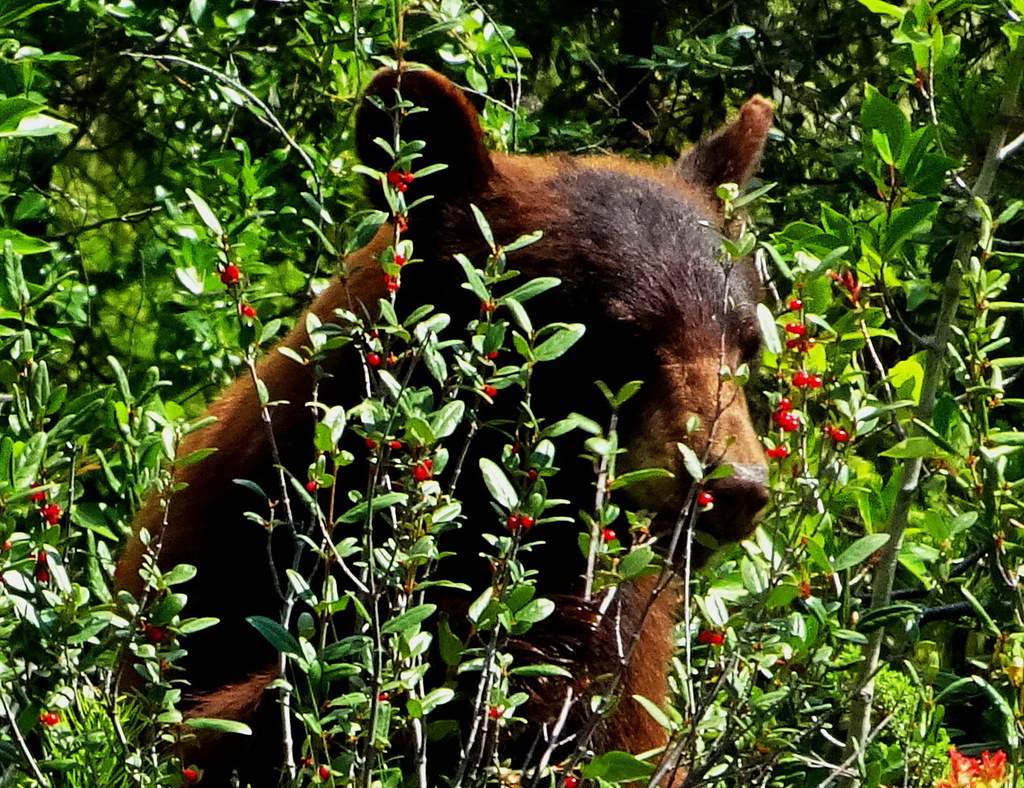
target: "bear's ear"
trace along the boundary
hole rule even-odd
[[[394,135],[393,114],[379,107],[394,107],[400,93],[402,100],[420,108],[405,115],[401,125],[402,141],[422,140],[426,145],[412,166],[413,172],[436,163],[446,164],[447,168],[425,177],[423,183],[414,182],[406,196],[407,204],[424,193],[451,198],[479,193],[494,171],[490,155],[484,146],[477,111],[458,87],[439,73],[422,68],[400,70],[384,69],[377,72],[366,91],[356,122],[357,153],[365,165],[381,171],[390,169],[393,158],[374,140],[378,137],[393,145]],[[370,197],[378,204],[384,202],[378,184],[370,184]]]
[[[769,101],[760,96],[754,96],[745,103],[736,119],[690,149],[681,156],[676,165],[677,173],[682,179],[713,193],[721,183],[735,183],[742,186],[752,175],[760,159],[773,120],[773,107]]]

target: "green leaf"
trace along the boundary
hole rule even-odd
[[[883,257],[890,258],[897,253],[902,245],[914,235],[926,233],[931,228],[931,219],[938,207],[938,202],[927,202],[913,205],[895,210],[887,227],[882,244]]]
[[[903,459],[941,456],[943,453],[928,436],[912,436],[901,441],[891,448],[880,453],[881,456]]]
[[[433,417],[431,423],[431,428],[437,440],[448,437],[455,432],[464,415],[465,409],[465,403],[460,400],[454,400],[442,407]]]
[[[673,478],[674,474],[669,470],[662,468],[646,468],[627,472],[616,477],[614,481],[609,485],[609,489],[614,490],[653,479],[658,479]]]
[[[571,324],[559,330],[552,336],[543,342],[534,349],[534,356],[537,361],[549,361],[559,358],[573,346],[585,333],[585,327],[581,324]]]
[[[684,467],[692,478],[696,481],[700,481],[704,475],[704,467],[702,463],[691,448],[683,443],[677,443],[677,448],[682,455],[684,460]]]
[[[481,458],[479,464],[486,487],[492,496],[500,505],[509,510],[513,509],[519,504],[519,498],[514,488],[501,468],[489,458]]]
[[[376,495],[370,502],[363,501],[349,509],[338,518],[338,523],[349,523],[360,522],[364,520],[369,510],[373,512],[396,505],[403,505],[409,497],[406,493],[391,492],[380,495]]]
[[[558,286],[561,283],[560,279],[553,277],[537,277],[516,288],[505,296],[498,300],[498,304],[503,304],[506,299],[513,299],[522,303],[546,291]]]
[[[884,96],[875,88],[869,84],[865,86],[865,95],[861,107],[861,122],[866,130],[879,129],[888,140],[893,157],[899,159],[905,144],[911,133],[910,122],[900,107]]]
[[[247,724],[232,720],[201,717],[193,717],[185,719],[185,724],[189,727],[201,730],[209,730],[242,735],[252,735],[252,730]]]
[[[423,604],[412,608],[401,614],[395,618],[388,621],[381,627],[382,634],[388,634],[392,633],[403,632],[417,626],[436,611],[436,604]]]
[[[0,246],[10,242],[13,252],[17,255],[24,256],[43,253],[51,251],[55,248],[53,244],[12,229],[1,229],[0,234]]]
[[[512,668],[509,672],[509,676],[528,677],[556,677],[571,678],[572,674],[568,671],[558,666],[549,664],[537,664]]]
[[[766,348],[773,354],[778,355],[782,353],[783,348],[777,324],[776,326],[774,317],[768,307],[761,303],[757,303],[756,312],[761,334],[763,338]]]
[[[547,618],[554,612],[555,606],[554,602],[548,599],[534,599],[515,612],[515,618],[517,622],[536,623]]]
[[[204,224],[216,235],[219,237],[224,234],[223,229],[219,221],[205,200],[189,188],[185,189],[187,195],[194,206]]]
[[[275,620],[262,616],[251,616],[246,618],[247,622],[260,632],[266,640],[280,652],[288,654],[301,655],[301,649],[297,640]]]
[[[583,777],[590,779],[602,779],[612,783],[646,779],[650,777],[654,769],[653,765],[642,761],[630,754],[620,751],[609,751],[592,760],[582,771]]]
[[[849,568],[861,563],[887,543],[890,539],[889,534],[879,533],[865,535],[854,542],[839,555],[833,563],[833,570],[840,571]]]
[[[876,14],[892,16],[898,19],[902,19],[906,10],[882,0],[857,0],[864,6]]]
[[[619,564],[619,571],[624,579],[630,579],[637,576],[651,565],[654,558],[654,554],[653,549],[647,546],[643,546],[630,552],[622,558]]]

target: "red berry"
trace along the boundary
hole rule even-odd
[[[13,547],[13,543],[9,540],[5,540],[2,545],[2,550],[6,552],[6,551],[10,551]]]
[[[397,440],[392,440],[388,442],[388,447],[394,450],[399,450],[403,447],[401,441]]]
[[[396,365],[399,361],[399,357],[394,353],[389,353],[386,359],[387,366],[391,367]]]
[[[492,719],[499,719],[502,715],[503,709],[498,706],[491,706],[488,710],[488,716]]]
[[[381,691],[378,696],[378,702],[388,702],[390,699],[390,693],[386,691]]]
[[[388,182],[396,191],[404,193],[408,189],[408,184],[412,182],[413,176],[409,173],[405,173],[397,171],[390,171],[387,175]]]
[[[44,489],[39,489],[32,492],[29,496],[29,500],[35,503],[40,503],[45,502],[46,498],[46,493]]]
[[[564,777],[563,782],[564,788],[578,788],[580,784],[579,778],[573,775],[568,775]]]
[[[495,350],[490,352],[486,354],[486,358],[490,360],[494,360],[498,358],[499,353]]]
[[[532,516],[523,514],[519,517],[521,526],[525,529],[529,529],[535,524],[535,520]]]
[[[496,396],[498,392],[497,388],[492,385],[488,385],[483,386],[483,393],[492,399]]]
[[[604,528],[601,533],[601,538],[605,543],[609,543],[613,541],[617,538],[616,532],[611,528]]]
[[[706,645],[719,646],[724,643],[724,635],[721,633],[708,630],[701,630],[697,639],[700,644]]]
[[[779,412],[785,412],[791,410],[793,406],[791,399],[787,397],[782,397],[779,401],[777,408]]]
[[[785,444],[781,444],[766,450],[766,455],[772,459],[784,459],[788,457],[790,453],[789,447]]]
[[[796,322],[790,322],[785,325],[786,332],[802,337],[806,335],[807,329],[804,324]]]
[[[46,520],[49,525],[55,525],[59,523],[62,515],[62,509],[57,503],[48,503],[41,507],[39,511],[41,516]]]
[[[509,530],[513,532],[517,531],[522,523],[521,516],[515,513],[511,513],[506,520],[506,524]]]
[[[699,506],[703,508],[709,507],[713,505],[715,500],[713,494],[710,492],[702,489],[698,494],[696,499]]]
[[[366,448],[370,450],[375,450],[377,447],[377,441],[371,438],[367,437],[364,441]]]
[[[150,624],[146,624],[144,627],[144,634],[147,640],[155,644],[163,642],[166,637],[166,630],[162,627]]]
[[[304,488],[310,493],[314,493],[318,490],[319,486],[318,482],[315,480],[308,480]]]
[[[414,182],[415,178],[414,174],[410,172],[403,172],[401,175],[402,182],[408,185]]]
[[[400,267],[405,265],[407,258],[403,255],[397,252],[393,256],[393,262]]]
[[[823,379],[818,375],[812,375],[808,377],[807,383],[808,387],[812,389],[820,389],[823,385]]]
[[[390,293],[397,292],[400,286],[398,278],[390,275],[384,275],[384,281],[386,290]]]
[[[198,782],[200,778],[200,773],[195,768],[184,768],[182,771],[182,778],[186,784],[194,784]]]
[[[39,716],[39,721],[48,727],[53,727],[60,723],[61,719],[58,713],[51,711],[41,712]]]
[[[34,575],[38,583],[43,584],[48,584],[51,578],[49,572],[46,568],[38,567],[37,568]]]
[[[236,264],[228,263],[223,268],[220,273],[220,279],[223,284],[229,286],[238,284],[240,277],[240,270]]]
[[[403,214],[399,214],[395,219],[396,230],[400,233],[404,233],[408,231],[409,226],[407,217]]]
[[[810,385],[810,376],[803,370],[799,370],[792,375],[792,385],[797,388],[804,388]]]
[[[809,599],[812,595],[812,589],[810,583],[807,581],[802,581],[800,585],[800,595],[802,599]]]
[[[777,412],[773,414],[773,418],[777,425],[785,432],[792,432],[798,430],[800,426],[800,420],[798,416],[791,411]]]
[[[539,478],[539,474],[538,470],[534,468],[530,468],[527,473],[528,478],[531,482],[535,482]]]
[[[420,463],[413,467],[413,477],[418,482],[424,482],[432,478],[431,469],[424,463]]]
[[[331,771],[329,767],[325,765],[321,765],[318,770],[318,774],[321,780],[325,781],[331,778]],[[403,191],[405,189],[400,189]]]
[[[845,443],[850,440],[850,436],[846,429],[830,427],[827,432],[835,443]]]
[[[799,311],[803,309],[803,303],[801,299],[797,298],[792,298],[788,304],[788,308],[792,311]]]
[[[491,300],[481,301],[481,310],[485,313],[493,313],[496,307],[495,303]]]
[[[432,459],[428,458],[427,458],[422,461],[422,465],[429,469],[432,469],[433,465]]]
[[[367,354],[366,359],[369,366],[373,368],[377,368],[381,366],[383,362],[382,357],[378,353],[372,352]]]

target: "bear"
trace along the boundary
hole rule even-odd
[[[620,414],[619,429],[630,468],[662,467],[674,474],[631,489],[636,504],[653,513],[652,532],[669,535],[694,490],[677,444],[684,441],[713,465],[727,463],[733,470],[707,485],[715,504],[700,515],[698,527],[723,543],[749,535],[768,498],[766,460],[741,387],[721,372],[756,360],[761,341],[756,314],[759,285],[750,263],[725,267],[720,260],[721,234],[729,231],[716,190],[721,183],[745,184],[758,165],[772,122],[772,106],[758,95],[746,101],[734,120],[668,164],[642,163],[615,156],[513,155],[488,151],[475,108],[455,84],[433,70],[406,66],[376,73],[356,120],[357,153],[367,166],[386,172],[392,162],[375,140],[392,136],[392,118],[383,108],[400,96],[420,109],[403,120],[402,137],[426,142],[418,167],[441,162],[447,168],[408,185],[407,201],[431,194],[411,215],[406,233],[424,262],[405,268],[395,302],[400,314],[427,302],[465,322],[480,309],[479,302],[458,286],[463,274],[452,258],[458,251],[471,257],[483,249],[471,204],[486,215],[498,244],[540,230],[540,240],[515,253],[514,267],[527,277],[556,276],[562,284],[530,302],[534,320],[583,323],[587,332],[561,360],[537,369],[535,411],[601,413],[597,378],[613,387],[635,379],[644,384]],[[251,377],[240,377],[208,409],[216,421],[187,437],[180,454],[216,447],[217,452],[176,472],[179,489],[166,501],[151,497],[136,517],[136,531],[116,565],[118,586],[139,594],[147,550],[136,534],[143,528],[160,538],[158,565],[194,564],[199,573],[188,585],[186,615],[217,617],[221,623],[187,638],[188,715],[242,720],[253,728],[253,737],[203,735],[184,747],[183,758],[204,768],[206,784],[225,784],[234,772],[244,785],[274,785],[282,763],[281,718],[276,692],[266,689],[279,675],[277,653],[246,620],[250,615],[276,617],[280,607],[265,534],[242,515],[261,504],[250,489],[230,483],[238,477],[274,486],[274,454],[301,479],[312,456],[312,429],[306,406],[315,385],[311,371],[276,351],[261,359],[257,372],[268,388],[276,446],[269,442]],[[653,596],[654,580],[649,576],[621,587],[616,625],[636,639],[623,673],[619,706],[594,729],[589,748],[640,753],[666,746],[667,734],[631,696],[641,695],[661,706],[670,700],[667,676],[681,596],[679,578]],[[569,667],[578,696],[622,659],[609,619],[580,601],[585,564],[574,527],[549,528],[535,562],[539,568],[538,594],[557,600],[555,614],[525,635],[524,647]],[[394,223],[385,223],[368,245],[346,258],[343,270],[308,308],[323,324],[332,322],[337,308],[373,313],[390,294],[378,260],[394,239]],[[318,386],[319,401],[350,407],[360,400],[364,369],[357,351],[345,347],[327,359]],[[466,522],[449,548],[471,561],[481,550],[478,522],[492,521],[485,496],[466,485]],[[552,724],[562,704],[566,683],[552,680],[540,683],[525,711],[534,727]],[[594,472],[586,462],[566,462],[553,493],[573,501],[594,500]],[[293,351],[310,344],[303,319],[280,345]],[[694,567],[706,559],[709,549],[694,543]],[[465,601],[448,605],[452,621],[464,615]],[[587,714],[574,712],[567,728],[584,726]],[[380,186],[375,183],[370,196],[383,208]]]

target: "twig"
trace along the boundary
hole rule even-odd
[[[925,373],[917,414],[919,420],[930,424],[940,382],[944,379],[946,350],[960,297],[960,289],[964,266],[977,242],[977,231],[973,229],[962,233],[958,242],[953,262],[945,280],[933,339],[927,351]],[[890,538],[884,547],[875,578],[871,609],[879,609],[889,604],[898,563],[898,558],[911,504],[917,495],[923,463],[922,458],[910,458],[903,465],[901,481],[887,531]],[[1001,106],[993,127],[986,155],[972,192],[976,200],[987,199],[1000,161],[998,154],[1005,141],[1008,120],[1017,113],[1024,62],[1024,47],[1019,47],[1009,55]],[[884,628],[872,633],[864,651],[864,662],[857,680],[858,688],[851,711],[849,732],[845,752],[848,757],[862,751],[869,735],[874,690],[873,681],[879,665]],[[846,777],[843,781],[844,788],[854,788],[856,777]],[[913,431],[919,433],[921,428],[915,427]]]
[[[23,736],[18,726],[16,718],[9,705],[5,694],[0,693],[0,705],[2,705],[5,715],[9,721],[12,730],[20,748],[38,782],[42,785],[49,785],[50,783],[42,773]]]

